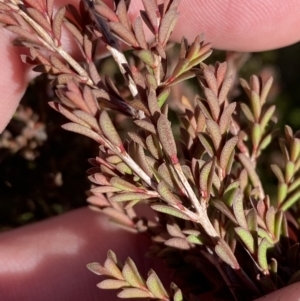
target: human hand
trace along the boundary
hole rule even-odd
[[[96,299],[109,300],[105,293],[94,286],[98,279],[84,268],[85,264],[95,260],[103,262],[107,249],[112,248],[120,257],[128,255],[132,257],[140,268],[145,262],[142,256],[147,248],[147,241],[140,242],[141,238],[114,228],[106,223],[106,219],[86,209],[81,209],[51,220],[5,233],[0,236],[0,244],[4,246],[0,250],[0,256],[2,263],[0,270],[0,289],[3,300],[92,300]],[[205,32],[206,40],[211,42],[215,48],[243,51],[255,51],[280,47],[297,41],[300,37],[300,19],[298,15],[300,5],[299,1],[281,1],[277,0],[263,1],[258,0],[248,1],[240,0],[232,1],[182,0],[180,8],[181,15],[172,39],[179,41],[183,34],[191,41],[198,33]],[[0,130],[1,132],[11,117],[32,75],[19,58],[19,49],[10,46],[10,37],[6,31],[0,37],[0,61],[1,65],[0,76],[0,90],[3,96],[0,101]],[[140,1],[132,1],[132,7],[131,14],[133,18],[137,14],[140,7]],[[60,6],[70,1],[58,1]],[[72,44],[66,43],[67,47],[72,51]],[[115,294],[111,293],[111,299],[115,300]]]

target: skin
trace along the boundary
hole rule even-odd
[[[7,232],[0,235],[0,256],[1,260],[0,271],[0,284],[1,300],[7,301],[22,300],[74,300],[116,300],[115,293],[108,293],[98,289],[95,285],[102,280],[84,268],[87,263],[97,261],[103,263],[108,249],[112,248],[123,261],[128,256],[132,257],[144,274],[154,265],[150,260],[145,259],[143,255],[149,246],[149,241],[144,237],[131,234],[118,229],[107,222],[106,218],[85,208],[62,215],[52,219]],[[283,1],[279,0],[224,0],[182,0],[180,8],[180,18],[173,35],[173,40],[179,41],[183,34],[191,41],[197,34],[204,32],[207,41],[212,42],[214,48],[241,51],[259,51],[281,47],[297,42],[300,38],[300,2],[296,0]],[[0,89],[1,93],[0,104],[0,133],[4,128],[12,116],[27,86],[29,80],[35,76],[19,59],[20,50],[11,46],[11,35],[2,30],[0,36]],[[288,301],[292,290],[297,292],[297,288],[293,287],[277,293],[269,298],[265,296],[264,300],[275,300],[279,297]],[[133,19],[141,7],[140,1],[134,0],[130,13]],[[65,35],[64,44],[75,57],[74,46]],[[60,7],[67,2],[76,3],[75,1],[57,1]],[[154,267],[159,275],[163,274],[159,266]]]

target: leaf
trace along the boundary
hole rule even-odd
[[[155,272],[152,270],[150,270],[148,276],[147,281],[146,279],[147,286],[149,290],[156,298],[164,300],[169,298],[168,294],[165,289],[162,283]]]
[[[120,20],[113,10],[110,9],[105,3],[101,2],[98,4],[94,4],[95,10],[98,13],[105,18],[110,21],[117,22]]]
[[[288,161],[285,166],[285,182],[289,184],[292,179],[294,175],[295,169],[295,164],[293,162],[289,161]]]
[[[269,232],[273,235],[274,235],[275,229],[275,216],[276,212],[273,206],[272,206],[267,210],[265,219],[267,228]]]
[[[266,102],[266,99],[269,92],[271,88],[273,81],[273,77],[270,77],[264,85],[261,92],[260,100],[262,105]]]
[[[234,103],[231,103],[227,106],[225,108],[220,118],[219,125],[220,130],[221,134],[223,134],[227,131],[229,126],[232,119],[232,114],[235,110],[236,106],[236,102],[232,102]]]
[[[232,221],[237,224],[239,224],[238,223],[235,217],[230,210],[226,205],[225,203],[219,200],[211,200],[211,202],[214,207],[220,211]]]
[[[179,16],[179,13],[175,10],[177,9],[170,9],[162,19],[161,24],[159,30],[158,41],[159,39],[160,44],[164,47],[167,43],[173,30],[174,30],[176,24]]]
[[[276,176],[278,180],[280,183],[284,183],[285,181],[284,176],[281,170],[278,166],[278,165],[273,164],[270,166],[272,170]]]
[[[253,233],[257,231],[257,213],[255,209],[253,208],[251,209],[250,209],[248,213],[246,218],[247,220],[248,230]]]
[[[130,31],[121,24],[122,23],[116,22],[109,22],[110,27],[112,31],[116,33],[118,37],[119,37],[131,46],[138,49],[139,45],[132,32]]]
[[[61,30],[62,24],[66,10],[66,7],[61,7],[56,13],[53,19],[52,28],[54,36],[59,42],[61,38]]]
[[[227,167],[231,156],[234,151],[236,145],[238,141],[238,137],[236,136],[234,136],[226,142],[222,149],[220,157],[220,166],[223,170],[227,170]]]
[[[189,216],[187,215],[182,211],[172,207],[166,205],[162,205],[158,203],[159,204],[154,204],[150,206],[153,210],[164,213],[170,215],[186,220],[191,220]]]
[[[215,247],[215,251],[218,256],[226,263],[232,267],[232,268],[237,270],[241,268],[240,267],[237,260],[234,255],[232,251],[226,242],[222,239],[220,239]]]
[[[120,298],[151,298],[152,296],[152,294],[144,289],[134,288],[128,288],[124,289],[116,295]]]
[[[146,193],[136,193],[132,192],[126,193],[127,192],[123,193],[115,194],[108,199],[111,201],[116,202],[120,202],[136,200],[143,200],[148,199],[152,197],[154,197],[153,196],[145,194]]]
[[[242,227],[238,227],[233,229],[235,230],[235,231],[241,240],[245,245],[252,255],[255,251],[255,244],[254,239],[250,232]]]
[[[124,278],[130,286],[134,287],[138,287],[142,288],[145,286],[145,282],[138,271],[138,270],[135,264],[131,258],[127,258],[127,259],[122,270],[122,274]]]
[[[150,50],[138,50],[140,51],[135,51],[134,54],[138,57],[147,65],[153,69],[156,68],[155,58]]]
[[[253,164],[251,161],[245,154],[241,153],[237,155],[238,156],[242,164],[245,168],[246,169],[252,183],[254,187],[260,187],[260,180],[256,172]]]
[[[240,106],[242,111],[246,117],[250,122],[254,123],[254,117],[249,107],[247,107],[249,106],[243,103],[241,103]]]
[[[107,279],[97,284],[97,287],[101,289],[118,289],[126,287],[128,287],[128,283],[126,281],[120,280],[111,279]]]
[[[283,211],[280,210],[276,212],[275,216],[275,220],[274,224],[275,222],[274,231],[274,235],[277,241],[279,241],[281,233],[282,227],[283,215]]]
[[[254,116],[254,120],[257,122],[259,122],[261,111],[261,107],[260,98],[257,92],[253,91],[251,91],[251,95],[250,99],[252,108],[252,111]]]
[[[145,120],[135,120],[134,122],[140,127],[150,132],[151,133],[156,134],[156,130],[153,124]]]
[[[92,272],[97,275],[101,275],[112,276],[110,272],[105,268],[100,265],[99,263],[95,262],[91,263],[88,263],[86,267]]]
[[[271,246],[268,242],[266,238],[263,238],[258,247],[258,251],[257,256],[259,265],[266,273],[268,270],[267,251],[270,246]]]
[[[99,122],[101,129],[108,140],[114,145],[120,148],[121,152],[125,151],[124,150],[124,147],[121,139],[112,122],[107,112],[108,111],[103,110],[100,115]]]
[[[88,137],[98,142],[102,143],[103,141],[103,140],[100,135],[95,132],[92,130],[81,125],[74,123],[67,123],[63,125],[62,124],[62,128],[66,130],[80,134]]]
[[[224,102],[231,87],[233,79],[233,76],[231,75],[227,77],[222,83],[221,90],[220,88],[218,99],[219,99],[219,103],[222,104]],[[225,107],[228,108],[228,107],[229,106]],[[230,104],[229,105],[230,107]]]
[[[260,124],[262,131],[263,132],[265,131],[266,127],[268,124],[275,111],[276,107],[277,106],[273,105],[266,110],[268,111],[266,111],[261,119]]]
[[[177,154],[177,150],[175,141],[170,124],[170,122],[165,115],[161,114],[157,122],[157,129],[159,137],[160,143],[161,143],[164,150],[169,157],[170,157],[172,164],[177,164],[178,162]]]
[[[235,194],[233,202],[233,211],[237,221],[239,225],[245,229],[248,229],[248,225],[246,219],[243,206],[243,195],[240,189],[238,189]]]
[[[46,30],[46,31],[51,32],[52,29],[51,28],[50,24],[46,19],[44,15],[38,10],[34,8],[30,7],[28,7],[27,10],[28,16],[29,14],[32,18],[34,20],[42,27]]]
[[[219,127],[217,123],[211,119],[210,119],[208,120],[207,121],[207,129],[212,139],[214,146],[215,150],[217,151],[219,148],[221,140],[222,139]]]
[[[147,49],[148,47],[145,36],[143,28],[142,20],[140,16],[138,17],[137,17],[133,25],[136,39],[138,42],[140,47],[144,49]]]
[[[285,202],[281,204],[280,209],[284,211],[286,211],[298,201],[299,201],[300,197],[300,189],[297,189],[299,190],[295,190],[297,191],[295,192],[290,196],[289,196]]]
[[[181,203],[180,199],[169,190],[168,187],[163,180],[161,181],[160,181],[157,187],[157,190],[158,192],[165,201],[169,204],[177,205]]]
[[[205,199],[209,200],[211,190],[212,180],[215,170],[215,157],[214,159],[205,163],[202,168],[200,172],[199,185],[201,190],[204,194]]]
[[[165,88],[157,97],[158,104],[160,108],[162,107],[170,94],[171,90],[170,88]]]
[[[159,10],[157,5],[156,0],[142,0],[143,4],[144,7],[147,14],[147,16],[154,30],[154,33],[157,33],[158,31],[159,22],[160,16]]]
[[[119,268],[113,260],[109,258],[107,258],[104,264],[104,267],[110,272],[113,277],[119,280],[124,280],[123,276]]]
[[[212,116],[214,121],[218,121],[220,112],[220,108],[219,101],[216,95],[212,90],[208,88],[204,88],[204,92],[207,100],[208,105],[209,105]]]

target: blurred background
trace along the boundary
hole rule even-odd
[[[29,86],[22,100],[16,113],[4,132],[0,136],[0,232],[51,217],[79,207],[86,206],[86,192],[89,188],[89,183],[86,176],[86,171],[89,167],[88,159],[97,155],[97,145],[87,138],[63,130],[59,127],[67,120],[48,106],[47,102],[55,99],[55,94],[50,86],[48,77],[43,75],[33,81]],[[278,50],[252,54],[230,53],[216,51],[206,63],[228,60],[229,64],[229,72],[238,72],[238,76],[248,80],[252,74],[260,75],[264,81],[270,76],[274,76],[274,83],[270,94],[269,101],[276,104],[277,108],[276,114],[281,136],[286,123],[296,130],[300,129],[300,43],[294,45]],[[266,191],[272,194],[276,189],[276,183],[275,178],[268,167],[271,162],[280,161],[280,156],[272,146],[265,150],[260,160],[263,164],[263,181],[266,185]],[[192,83],[175,87],[171,98],[191,97],[198,91]],[[110,77],[115,71],[115,66],[110,58],[99,63],[99,70]],[[248,101],[237,83],[231,92],[232,100],[239,101]]]

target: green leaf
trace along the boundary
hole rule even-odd
[[[104,264],[104,267],[110,272],[113,277],[119,280],[124,280],[123,276],[119,268],[113,260],[109,258],[107,258]]]
[[[122,274],[124,278],[130,286],[139,288],[143,288],[145,286],[145,282],[141,276],[135,264],[131,258],[127,258],[127,259],[122,270]]]
[[[254,123],[254,117],[249,107],[247,107],[249,106],[243,103],[240,104],[241,108],[242,111],[246,117],[250,122]]]
[[[238,228],[234,228],[235,231],[241,240],[245,245],[251,254],[254,254],[255,252],[255,242],[253,237],[249,231],[241,227],[236,227]]]
[[[220,157],[220,166],[223,170],[227,170],[228,163],[238,141],[238,137],[236,136],[233,137],[227,141],[222,149]]]
[[[144,63],[152,68],[154,68],[156,67],[155,63],[155,59],[151,51],[149,50],[138,50],[140,51],[135,51],[134,54],[140,58]]]
[[[97,287],[101,289],[118,289],[122,288],[127,287],[129,286],[127,282],[122,280],[108,279],[107,279],[97,284]]]
[[[88,263],[86,267],[92,272],[97,275],[102,275],[111,276],[111,273],[105,268],[98,263],[96,262],[92,262],[94,263]]]
[[[258,259],[258,263],[261,268],[266,272],[268,272],[268,266],[267,255],[267,251],[271,246],[267,240],[266,238],[263,238],[258,247],[257,257]]]
[[[300,151],[300,139],[296,138],[294,138],[291,145],[291,160],[292,162],[296,162],[299,157]]]
[[[153,210],[170,215],[186,220],[190,220],[190,217],[180,210],[166,205],[162,205],[158,203],[159,204],[154,204],[150,206]]]
[[[263,133],[266,129],[266,127],[268,124],[275,111],[276,108],[275,105],[273,105],[266,110],[268,111],[266,111],[261,119],[260,124],[262,132]]]
[[[287,199],[284,203],[281,204],[280,209],[284,211],[286,211],[298,201],[299,201],[300,197],[300,189],[299,189],[289,197]]]
[[[265,219],[266,221],[266,225],[269,232],[273,235],[274,235],[275,227],[275,212],[276,214],[274,207],[272,206],[267,210]]]
[[[295,164],[291,161],[288,161],[285,166],[285,182],[289,184],[292,179],[294,175],[295,168]]]
[[[256,232],[257,230],[257,213],[255,209],[253,208],[251,209],[250,209],[247,215],[247,220],[248,230],[251,232]]]
[[[248,225],[246,219],[243,206],[243,196],[242,192],[238,189],[235,194],[233,202],[233,211],[236,218],[238,224],[245,229],[248,229]]]
[[[169,204],[177,205],[181,203],[180,199],[171,192],[168,188],[168,187],[163,180],[161,181],[160,181],[157,187],[157,190],[158,192],[165,201]]]
[[[275,224],[274,230],[274,234],[277,241],[279,241],[281,233],[282,227],[283,216],[283,212],[284,211],[280,210],[276,212],[275,216],[275,220],[274,224]]]
[[[146,279],[147,286],[149,290],[156,298],[164,300],[169,298],[168,294],[165,289],[162,283],[155,272],[152,270],[150,270],[148,276],[147,281]]]
[[[120,298],[153,298],[153,295],[149,292],[144,289],[136,288],[128,288],[124,289],[119,293],[116,295]]]
[[[254,118],[256,122],[259,122],[261,111],[261,107],[260,98],[258,94],[254,91],[251,91],[251,95],[250,99],[252,108],[252,113],[253,111]]]
[[[237,270],[241,268],[240,267],[237,260],[234,255],[232,251],[226,242],[222,239],[220,239],[215,247],[215,251],[218,256],[226,263],[232,267],[232,268]]]
[[[165,88],[157,97],[159,107],[162,107],[170,94],[171,90],[170,88]]]
[[[283,182],[284,183],[279,183],[278,186],[277,200],[277,204],[280,205],[285,199],[287,195],[288,190],[288,186],[287,184]]]
[[[198,136],[201,143],[205,149],[208,154],[212,157],[214,154],[214,148],[213,143],[210,136],[205,133],[200,133]]]
[[[258,123],[254,123],[253,127],[252,125],[251,135],[251,139],[253,144],[253,148],[256,150],[258,148],[261,138],[261,128],[259,124]]]
[[[239,224],[238,223],[235,217],[225,203],[219,200],[211,200],[212,205],[217,209],[220,211],[232,221],[237,224]]]
[[[130,192],[128,193],[121,193],[115,194],[111,197],[109,199],[114,202],[120,202],[136,200],[143,200],[151,198],[151,196],[144,193],[138,193]]]
[[[241,153],[237,155],[238,156],[242,164],[245,168],[246,169],[250,179],[254,187],[256,187],[260,188],[261,184],[260,185],[260,180],[255,170],[255,168],[253,164],[250,159],[245,154]]]
[[[270,166],[273,172],[277,178],[279,182],[284,183],[285,181],[284,176],[281,170],[278,165],[273,164]]]

